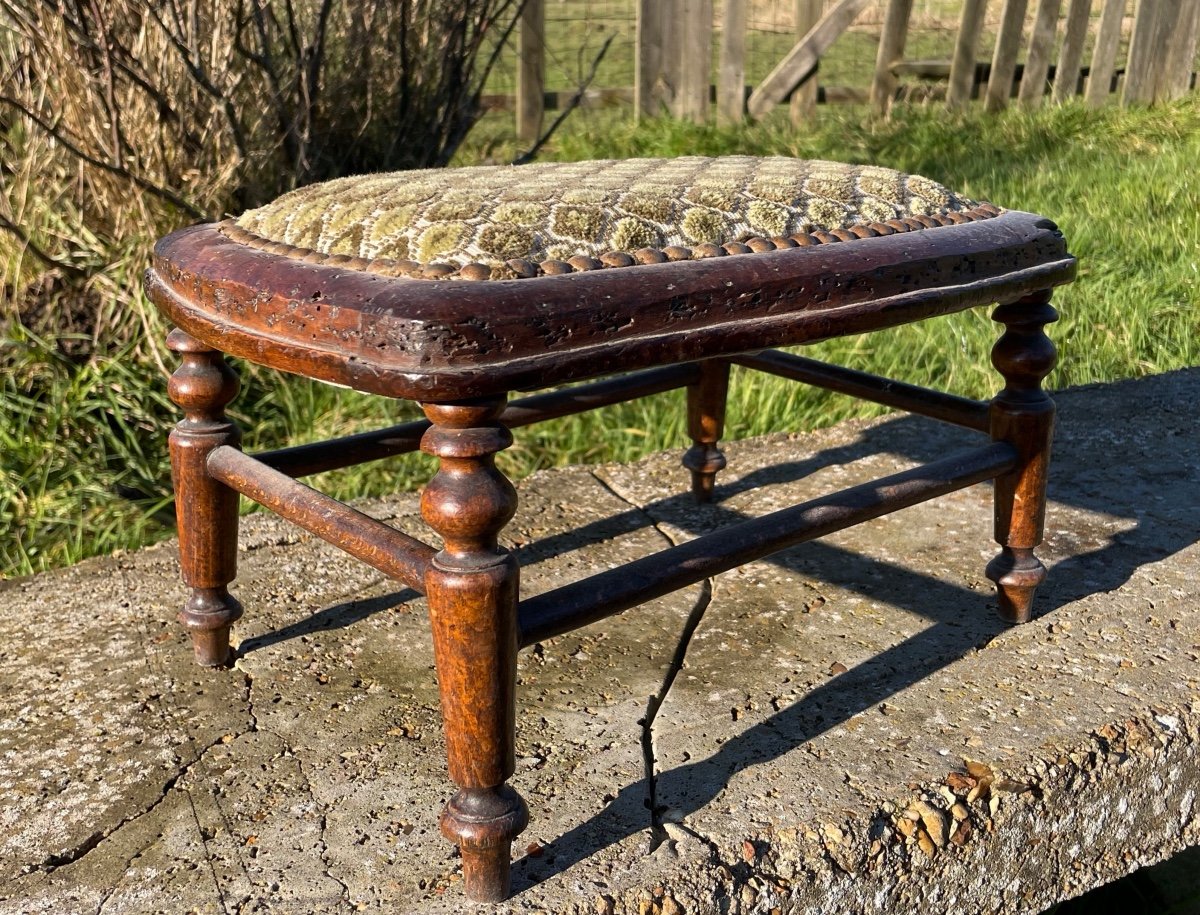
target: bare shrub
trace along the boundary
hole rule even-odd
[[[0,0],[0,231],[0,261],[10,298],[48,267],[72,286],[104,287],[86,300],[131,303],[130,283],[151,239],[172,226],[257,205],[294,186],[347,173],[445,165],[480,115],[481,88],[520,6],[519,0]],[[113,316],[96,315],[93,328],[120,322]]]

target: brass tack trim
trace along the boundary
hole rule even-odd
[[[965,224],[999,216],[1004,210],[989,203],[981,203],[968,210],[948,212],[933,216],[919,215],[829,230],[823,229],[770,238],[753,236],[742,242],[703,243],[690,247],[671,245],[660,249],[647,247],[633,252],[611,251],[598,258],[577,254],[565,260],[551,259],[538,263],[520,257],[495,266],[475,262],[460,266],[447,263],[421,264],[415,261],[383,258],[370,259],[342,254],[332,255],[263,238],[227,220],[216,225],[217,229],[229,240],[263,252],[312,264],[343,267],[387,277],[427,280],[459,280],[474,281],[529,278],[670,262],[681,262],[716,257],[766,253],[798,247],[807,247]]]

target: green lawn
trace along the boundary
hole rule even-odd
[[[975,110],[956,120],[935,107],[909,107],[884,123],[855,108],[823,109],[817,124],[798,132],[782,117],[742,130],[662,122],[632,126],[621,112],[577,112],[543,156],[560,159],[729,153],[780,154],[874,162],[930,176],[974,196],[1057,219],[1081,263],[1080,280],[1056,299],[1063,318],[1051,331],[1060,344],[1062,360],[1049,382],[1054,387],[1124,378],[1200,364],[1200,186],[1194,163],[1200,160],[1200,95],[1160,109],[1090,112],[1076,106],[992,117]],[[163,371],[142,348],[118,347],[78,366],[51,344],[18,331],[0,342],[0,358],[7,368],[0,385],[0,575],[26,574],[145,542],[169,532],[152,514],[170,499],[164,434],[174,414],[165,397]],[[983,309],[945,319],[811,347],[808,354],[983,398],[997,387],[986,356],[996,332]],[[243,393],[234,408],[250,450],[341,434],[413,416],[414,408],[243,366]],[[522,430],[501,463],[515,477],[552,464],[627,458],[683,443],[681,395],[677,393]],[[738,374],[732,395],[727,432],[732,439],[774,430],[805,430],[877,411],[874,407],[763,376]],[[427,459],[418,455],[317,477],[314,483],[341,498],[418,487],[430,474]],[[503,159],[514,147],[504,118],[486,121],[459,160]],[[136,268],[123,282],[136,283]]]

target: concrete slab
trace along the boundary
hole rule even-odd
[[[529,801],[534,821],[519,843],[515,898],[497,912],[597,913],[911,911],[1034,913],[1198,842],[1200,594],[1200,438],[1188,408],[1200,393],[1200,370],[1062,393],[1048,541],[1041,555],[1053,567],[1030,626],[1004,629],[982,568],[993,553],[988,487],[976,487],[750,565],[607,622],[541,644],[521,655],[517,787]],[[0,912],[463,912],[457,857],[436,832],[436,812],[447,795],[433,663],[422,601],[363,566],[267,514],[245,520],[237,592],[247,607],[235,671],[199,671],[171,618],[183,598],[172,544],[0,586],[0,611],[22,623],[0,634]],[[730,446],[716,506],[693,506],[674,453],[635,463],[541,473],[522,484],[522,510],[506,533],[523,558],[523,592],[530,595],[748,517],[971,445],[973,435],[912,418],[887,417],[802,436],[779,435]],[[365,509],[415,533],[421,529],[412,495],[369,504]]]

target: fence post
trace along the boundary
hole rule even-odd
[[[1200,4],[1186,1],[1178,12],[1179,18],[1167,38],[1167,49],[1160,78],[1156,86],[1155,101],[1165,101],[1180,97],[1189,91],[1198,38],[1200,38]]]
[[[1061,48],[1057,64],[1053,87],[1053,98],[1056,103],[1062,103],[1079,92],[1080,70],[1092,3],[1092,0],[1070,0]]]
[[[870,104],[878,114],[886,114],[890,107],[898,82],[891,68],[903,58],[913,0],[890,0],[886,11],[878,50],[874,77],[871,88]]]
[[[1166,30],[1178,13],[1178,0],[1139,0],[1129,50],[1129,55],[1122,98],[1123,105],[1153,102],[1155,88],[1165,55]]]
[[[718,104],[718,121],[725,124],[739,123],[743,119],[745,107],[745,46],[747,9],[746,0],[725,0],[723,14],[720,49],[717,98]]]
[[[703,123],[708,117],[711,80],[711,54],[713,5],[712,0],[683,0],[680,4],[680,18],[675,22],[666,24],[666,32],[677,31],[680,36],[679,63],[679,82],[676,92],[675,115]]]
[[[965,0],[963,7],[947,91],[947,106],[952,109],[963,108],[971,98],[975,84],[976,64],[976,57],[988,0]]]
[[[1019,99],[1023,106],[1035,109],[1041,105],[1047,86],[1047,79],[1057,28],[1061,4],[1061,0],[1040,0],[1028,48],[1027,57],[1019,90]]]
[[[793,125],[799,126],[815,116],[818,96],[819,66],[808,78],[795,88],[791,96],[790,109],[790,117]],[[799,42],[820,22],[823,14],[824,0],[795,0],[794,8],[796,37]]]
[[[1121,28],[1127,0],[1105,0],[1101,15],[1087,83],[1086,102],[1089,107],[1100,107],[1106,103],[1111,90],[1111,85],[1121,34]]]
[[[544,0],[525,0],[520,20],[518,36],[518,51],[519,61],[517,74],[515,103],[517,135],[521,142],[534,143],[540,137],[544,112],[545,76],[545,13]]]
[[[1002,15],[1001,29],[996,41],[985,99],[985,110],[992,112],[1000,110],[1007,106],[1012,93],[1014,77],[1027,4],[1027,0],[1006,0]]]

